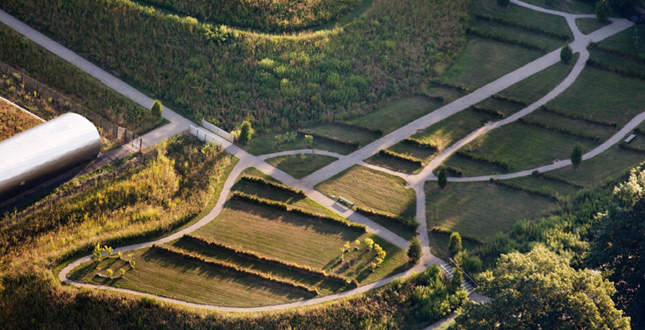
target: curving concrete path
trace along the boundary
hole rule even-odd
[[[348,291],[308,300],[278,305],[246,308],[205,305],[152,295],[132,290],[74,282],[67,277],[71,270],[82,263],[90,260],[90,256],[83,257],[67,265],[59,274],[59,280],[73,286],[112,290],[150,297],[191,307],[234,312],[266,311],[305,306],[347,297],[382,286],[397,278],[403,278],[434,264],[447,265],[431,254],[426,220],[424,182],[433,179],[432,170],[456,150],[481,135],[512,122],[533,111],[562,92],[572,84],[580,73],[588,56],[586,48],[589,42],[597,42],[632,26],[631,22],[621,19],[613,19],[611,24],[588,35],[581,34],[575,23],[575,19],[595,16],[563,13],[538,7],[515,0],[510,1],[516,5],[565,18],[574,36],[571,46],[574,51],[580,53],[580,57],[569,76],[553,90],[533,104],[506,119],[486,125],[444,151],[439,160],[431,162],[420,174],[411,175],[385,169],[362,161],[380,150],[391,146],[412,135],[419,129],[424,129],[461,111],[559,62],[559,49],[544,56],[404,126],[376,140],[364,147],[348,155],[342,155],[326,151],[316,150],[318,154],[336,157],[338,160],[302,179],[298,180],[265,162],[268,158],[293,154],[310,153],[310,149],[294,150],[259,156],[253,156],[240,148],[227,142],[223,143],[225,150],[239,159],[226,181],[215,207],[203,218],[194,224],[168,236],[154,241],[117,248],[114,252],[123,252],[172,241],[209,223],[220,213],[235,181],[245,168],[253,167],[289,186],[305,191],[309,198],[352,221],[366,225],[369,232],[376,234],[402,249],[407,249],[408,242],[386,229],[314,189],[315,185],[330,178],[356,164],[362,165],[404,178],[416,193],[417,219],[420,223],[418,236],[423,246],[423,255],[420,263],[406,272]],[[0,10],[0,21],[98,79],[106,85],[147,108],[152,105],[153,100],[120,80],[4,12]],[[163,115],[170,123],[143,136],[144,144],[153,145],[167,138],[186,130],[191,122],[164,106]],[[629,131],[645,120],[645,112],[633,119],[622,129],[599,147],[584,155],[583,159],[594,157],[620,141]],[[562,162],[541,167],[541,171],[567,166],[569,161]],[[451,181],[488,180],[490,176],[469,178],[450,178]],[[497,177],[506,178],[528,175],[534,170],[529,170]],[[478,301],[486,301],[485,297],[474,293],[471,298]]]

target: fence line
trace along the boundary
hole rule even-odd
[[[202,126],[208,130],[222,137],[232,143],[235,143],[235,139],[234,136],[222,129],[204,120],[202,120]]]
[[[111,136],[123,144],[129,143],[135,140],[139,139],[138,135],[105,119],[101,116],[88,110],[43,84],[31,78],[20,71],[0,61],[0,74],[5,74],[10,76],[15,79],[19,80],[25,90],[31,93],[35,92],[35,97],[47,100],[51,98],[52,102],[56,101],[60,107],[68,111],[80,114],[92,122],[98,127],[100,127],[103,133]]]
[[[198,139],[205,142],[206,143],[213,143],[221,147],[222,147],[223,142],[225,142],[222,138],[217,135],[213,134],[207,130],[191,125],[189,127],[189,132],[193,135]]]

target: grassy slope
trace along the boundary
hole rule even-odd
[[[395,100],[381,108],[364,116],[358,117],[350,120],[347,122],[355,125],[372,129],[379,129],[386,134],[420,117],[429,113],[443,105],[434,100],[423,97],[407,97],[401,99]]]
[[[609,24],[611,22],[601,22],[597,20],[599,19],[593,18],[579,18],[581,19],[576,19],[576,24],[577,26],[583,34],[588,34],[597,30]]]
[[[499,231],[505,232],[509,231],[515,221],[526,218],[535,219],[539,217],[543,211],[555,205],[553,201],[546,198],[525,193],[494,185],[486,182],[480,183],[450,183],[442,191],[435,182],[428,182],[425,188],[426,192],[427,218],[429,228],[437,226],[485,241],[489,240]]]
[[[549,172],[552,174],[578,184],[586,186],[590,186],[598,183],[617,178],[631,168],[638,165],[645,160],[645,156],[643,154],[622,150],[616,147],[612,147],[600,155],[589,160],[583,161],[579,169],[573,169],[571,166]]]
[[[478,0],[470,2],[470,8],[471,12],[478,14],[488,15],[524,24],[546,30],[551,32],[569,34],[570,38],[572,36],[565,19],[561,17],[544,13],[537,12],[530,9],[511,4],[505,8],[498,7],[496,0]]]
[[[353,202],[358,206],[379,210],[394,215],[399,215],[405,217],[414,217],[416,210],[414,190],[405,188],[405,181],[398,177],[357,165],[339,174],[328,180],[317,185],[316,189],[330,196],[334,195],[346,198]]]
[[[0,141],[4,140],[23,131],[27,130],[42,123],[40,120],[18,109],[1,99],[0,100]]]
[[[338,158],[321,155],[301,154],[303,155],[293,155],[276,157],[267,160],[268,163],[273,165],[298,179],[302,178],[335,161]]]
[[[260,155],[282,151],[301,149],[308,149],[310,147],[304,139],[303,137],[296,137],[293,142],[278,143],[274,135],[265,135],[252,139],[247,145],[243,146],[245,150],[255,155]],[[354,151],[354,148],[344,145],[330,142],[320,139],[314,139],[312,147],[316,149],[331,151],[346,155]]]

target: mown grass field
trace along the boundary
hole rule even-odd
[[[571,38],[572,36],[565,19],[561,17],[544,13],[537,12],[523,7],[511,4],[506,8],[498,6],[496,0],[479,0],[470,2],[470,9],[471,13],[489,15],[494,17],[524,24],[551,32],[568,34]],[[538,1],[542,0],[532,0],[525,2]],[[579,1],[572,1],[577,3]]]
[[[611,22],[601,22],[597,20],[599,19],[593,18],[579,18],[581,19],[576,19],[576,24],[580,31],[584,34],[589,34],[609,24]]]
[[[595,7],[593,3],[589,2],[572,0],[562,1],[550,1],[551,5],[547,5],[547,2],[544,0],[526,0],[527,3],[546,8],[564,12],[579,14],[595,14]]]
[[[368,114],[347,121],[348,123],[359,126],[368,128],[374,130],[380,130],[385,134],[389,133],[400,127],[405,125],[412,121],[429,113],[443,105],[439,102],[425,97],[418,96],[416,97],[407,97],[396,100]]]
[[[487,182],[463,183],[449,183],[445,189],[441,189],[436,182],[427,182],[425,187],[426,195],[426,209],[428,228],[439,227],[486,242],[490,240],[498,232],[506,232],[510,231],[514,222],[523,219],[538,219],[543,211],[555,206],[555,202],[547,198],[497,186]]]
[[[333,198],[341,196],[355,203],[355,205],[381,211],[393,215],[410,218],[415,216],[416,208],[414,191],[405,187],[405,181],[401,178],[358,165],[356,165],[344,171],[328,180],[317,185],[316,189]]]
[[[284,171],[289,174],[298,179],[302,178],[312,173],[337,160],[337,158],[329,156],[312,154],[303,154],[299,155],[291,155],[272,158],[267,160],[268,163],[275,166],[279,169]]]
[[[272,153],[289,150],[306,149],[311,148],[336,152],[343,155],[346,155],[356,150],[355,148],[342,144],[338,144],[321,139],[314,139],[312,146],[309,146],[303,136],[294,137],[296,138],[292,141],[281,142],[276,139],[276,135],[264,135],[252,139],[247,145],[243,146],[244,149],[250,153],[256,155],[260,155]]]
[[[614,179],[619,177],[627,171],[645,161],[645,154],[618,149],[617,147],[613,147],[591,159],[583,161],[579,168],[575,169],[571,166],[549,172],[554,175],[584,186],[590,186]]]
[[[42,121],[18,109],[1,99],[0,100],[0,141],[4,140],[22,132],[38,125],[42,123]]]
[[[530,104],[538,100],[547,94],[561,83],[568,75],[576,62],[578,55],[576,54],[569,65],[559,62],[554,65],[519,82],[500,92],[499,95],[507,97],[521,100],[527,104]]]

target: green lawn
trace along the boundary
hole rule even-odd
[[[482,114],[469,111],[462,111],[439,122],[425,129],[423,132],[413,135],[414,138],[434,144],[441,150],[442,150],[463,138],[473,131],[483,126],[486,122],[491,119],[487,116]]]
[[[645,73],[645,63],[637,61],[627,59],[621,56],[616,55],[604,52],[604,51],[593,49],[590,50],[591,59],[597,60],[601,62],[609,65],[616,68],[620,68],[630,70],[641,73]]]
[[[364,160],[368,163],[380,166],[389,169],[400,172],[407,173],[416,173],[422,171],[423,167],[411,162],[400,159],[381,155],[377,154]]]
[[[487,39],[472,37],[468,41],[447,72],[441,77],[441,81],[466,86],[473,90],[493,81],[507,73],[511,72],[536,59],[544,55],[540,52],[527,49],[519,46]]]
[[[645,30],[640,26],[633,26],[623,31],[600,42],[599,45],[607,47],[614,48],[629,52],[633,54],[642,54],[643,45],[645,38]],[[634,43],[634,36],[639,36],[640,40],[640,49],[635,48]]]
[[[277,209],[235,200],[230,200],[220,215],[213,221],[195,232],[194,235],[209,240],[220,242],[234,248],[239,248],[269,257],[321,269],[327,269],[351,278],[356,278],[360,282],[370,282],[401,271],[407,260],[405,252],[375,236],[346,228],[340,225],[285,212]],[[337,265],[341,247],[347,242],[353,242],[357,239],[364,240],[368,236],[381,245],[388,255],[382,267],[372,274],[367,268],[370,261],[359,251],[352,255],[346,255],[344,266]]]
[[[396,100],[381,108],[365,115],[347,121],[348,123],[363,127],[369,128],[375,130],[379,129],[386,134],[420,117],[429,113],[442,106],[443,104],[435,100],[430,99],[426,97],[408,97]]]
[[[544,47],[546,50],[551,51],[556,49],[564,45],[565,41],[540,33],[534,32],[526,29],[504,25],[484,20],[479,20],[475,19],[470,26],[475,29],[475,30],[500,36],[514,40],[526,42],[540,47]]]
[[[556,98],[548,103],[547,106],[575,114],[615,122],[621,127],[638,114],[645,110],[643,106],[645,102],[645,80],[627,77],[620,74],[603,71],[587,66],[572,86],[571,86]]]
[[[344,126],[331,124],[322,125],[303,129],[303,131],[307,132],[311,132],[322,135],[336,138],[339,140],[347,142],[357,142],[360,146],[364,146],[377,139],[381,136],[380,135],[369,132]]]
[[[551,126],[566,129],[572,132],[581,133],[586,135],[597,136],[599,137],[604,141],[616,133],[618,129],[611,127],[568,118],[544,111],[537,110],[526,116],[525,119],[532,122],[539,122]]]
[[[515,184],[523,187],[540,191],[550,193],[555,195],[556,193],[562,196],[575,196],[575,194],[578,189],[574,186],[564,183],[532,176],[525,176],[527,177],[515,178],[517,179],[504,180],[504,182],[511,184]]]
[[[500,95],[519,99],[528,104],[530,104],[538,100],[547,94],[563,81],[569,74],[578,56],[576,53],[570,65],[565,65],[564,63],[560,62],[513,85],[499,93]]]
[[[312,173],[337,160],[337,158],[323,155],[302,154],[300,155],[292,155],[275,157],[267,160],[268,163],[289,174],[298,179],[302,178]]]
[[[497,186],[487,182],[463,183],[449,183],[444,190],[439,188],[436,182],[428,182],[425,187],[426,195],[426,208],[428,228],[439,227],[484,241],[488,241],[499,231],[506,232],[510,231],[514,222],[523,219],[537,219],[542,213],[555,205],[551,199]]]
[[[436,85],[429,85],[424,89],[424,93],[430,97],[442,97],[445,104],[447,104],[459,98],[460,98],[467,94],[463,91],[448,87]]]
[[[133,250],[133,259],[135,263],[135,270],[130,270],[129,263],[115,259],[107,259],[100,263],[103,275],[108,267],[114,270],[115,276],[119,274],[118,270],[122,268],[128,270],[123,278],[111,280],[94,276],[96,264],[90,265],[79,269],[76,275],[81,281],[130,289],[173,298],[200,303],[246,307],[285,303],[291,301],[306,299],[312,297],[301,290],[289,287],[279,283],[236,272],[224,270],[213,266],[160,252],[152,249]]]
[[[585,186],[589,186],[602,183],[620,176],[630,169],[638,165],[645,160],[645,155],[638,153],[619,149],[616,147],[612,147],[600,155],[589,160],[583,161],[579,168],[575,169],[570,166],[549,172],[551,174],[565,179],[571,182]]]
[[[254,155],[260,155],[290,150],[305,149],[309,149],[310,147],[304,139],[303,137],[296,137],[294,142],[279,143],[275,135],[265,135],[259,137],[253,138],[248,144],[243,147],[246,151]],[[325,150],[339,153],[340,154],[346,155],[356,150],[354,148],[344,145],[326,141],[321,139],[314,139],[312,147],[316,149]]]
[[[589,34],[611,23],[609,22],[601,22],[597,20],[599,19],[593,18],[578,18],[580,19],[576,19],[576,24],[580,31],[584,34]]]
[[[595,6],[593,2],[586,2],[577,0],[573,0],[551,1],[552,5],[547,5],[545,0],[523,0],[526,2],[538,6],[545,8],[569,13],[582,14],[595,14]]]
[[[464,147],[462,150],[490,159],[504,161],[509,164],[511,172],[533,168],[548,164],[557,159],[568,159],[574,146],[578,143],[582,145],[584,151],[588,151],[599,144],[588,140],[551,131],[515,122],[495,130],[476,139]],[[491,174],[490,170],[491,166],[472,161],[462,162],[463,157],[455,155],[446,161],[446,165],[461,168],[463,172],[469,176]]]
[[[533,10],[519,6],[511,4],[506,8],[498,6],[496,0],[474,0],[470,2],[471,12],[505,19],[507,20],[557,33],[572,35],[566,21],[563,17],[537,12]]]
[[[509,116],[519,111],[525,107],[524,105],[511,102],[504,100],[497,99],[492,97],[489,97],[476,105],[482,107],[499,111],[503,113],[507,116]],[[523,99],[521,97],[513,96],[519,99]],[[528,94],[532,92],[527,91]],[[531,79],[530,77],[526,79]],[[498,118],[494,120],[499,120]]]
[[[404,217],[414,217],[416,210],[415,192],[411,189],[405,188],[405,181],[401,178],[361,166],[356,165],[317,185],[316,189],[333,198],[333,196],[341,196],[348,199],[353,202],[358,206],[365,207]]]

